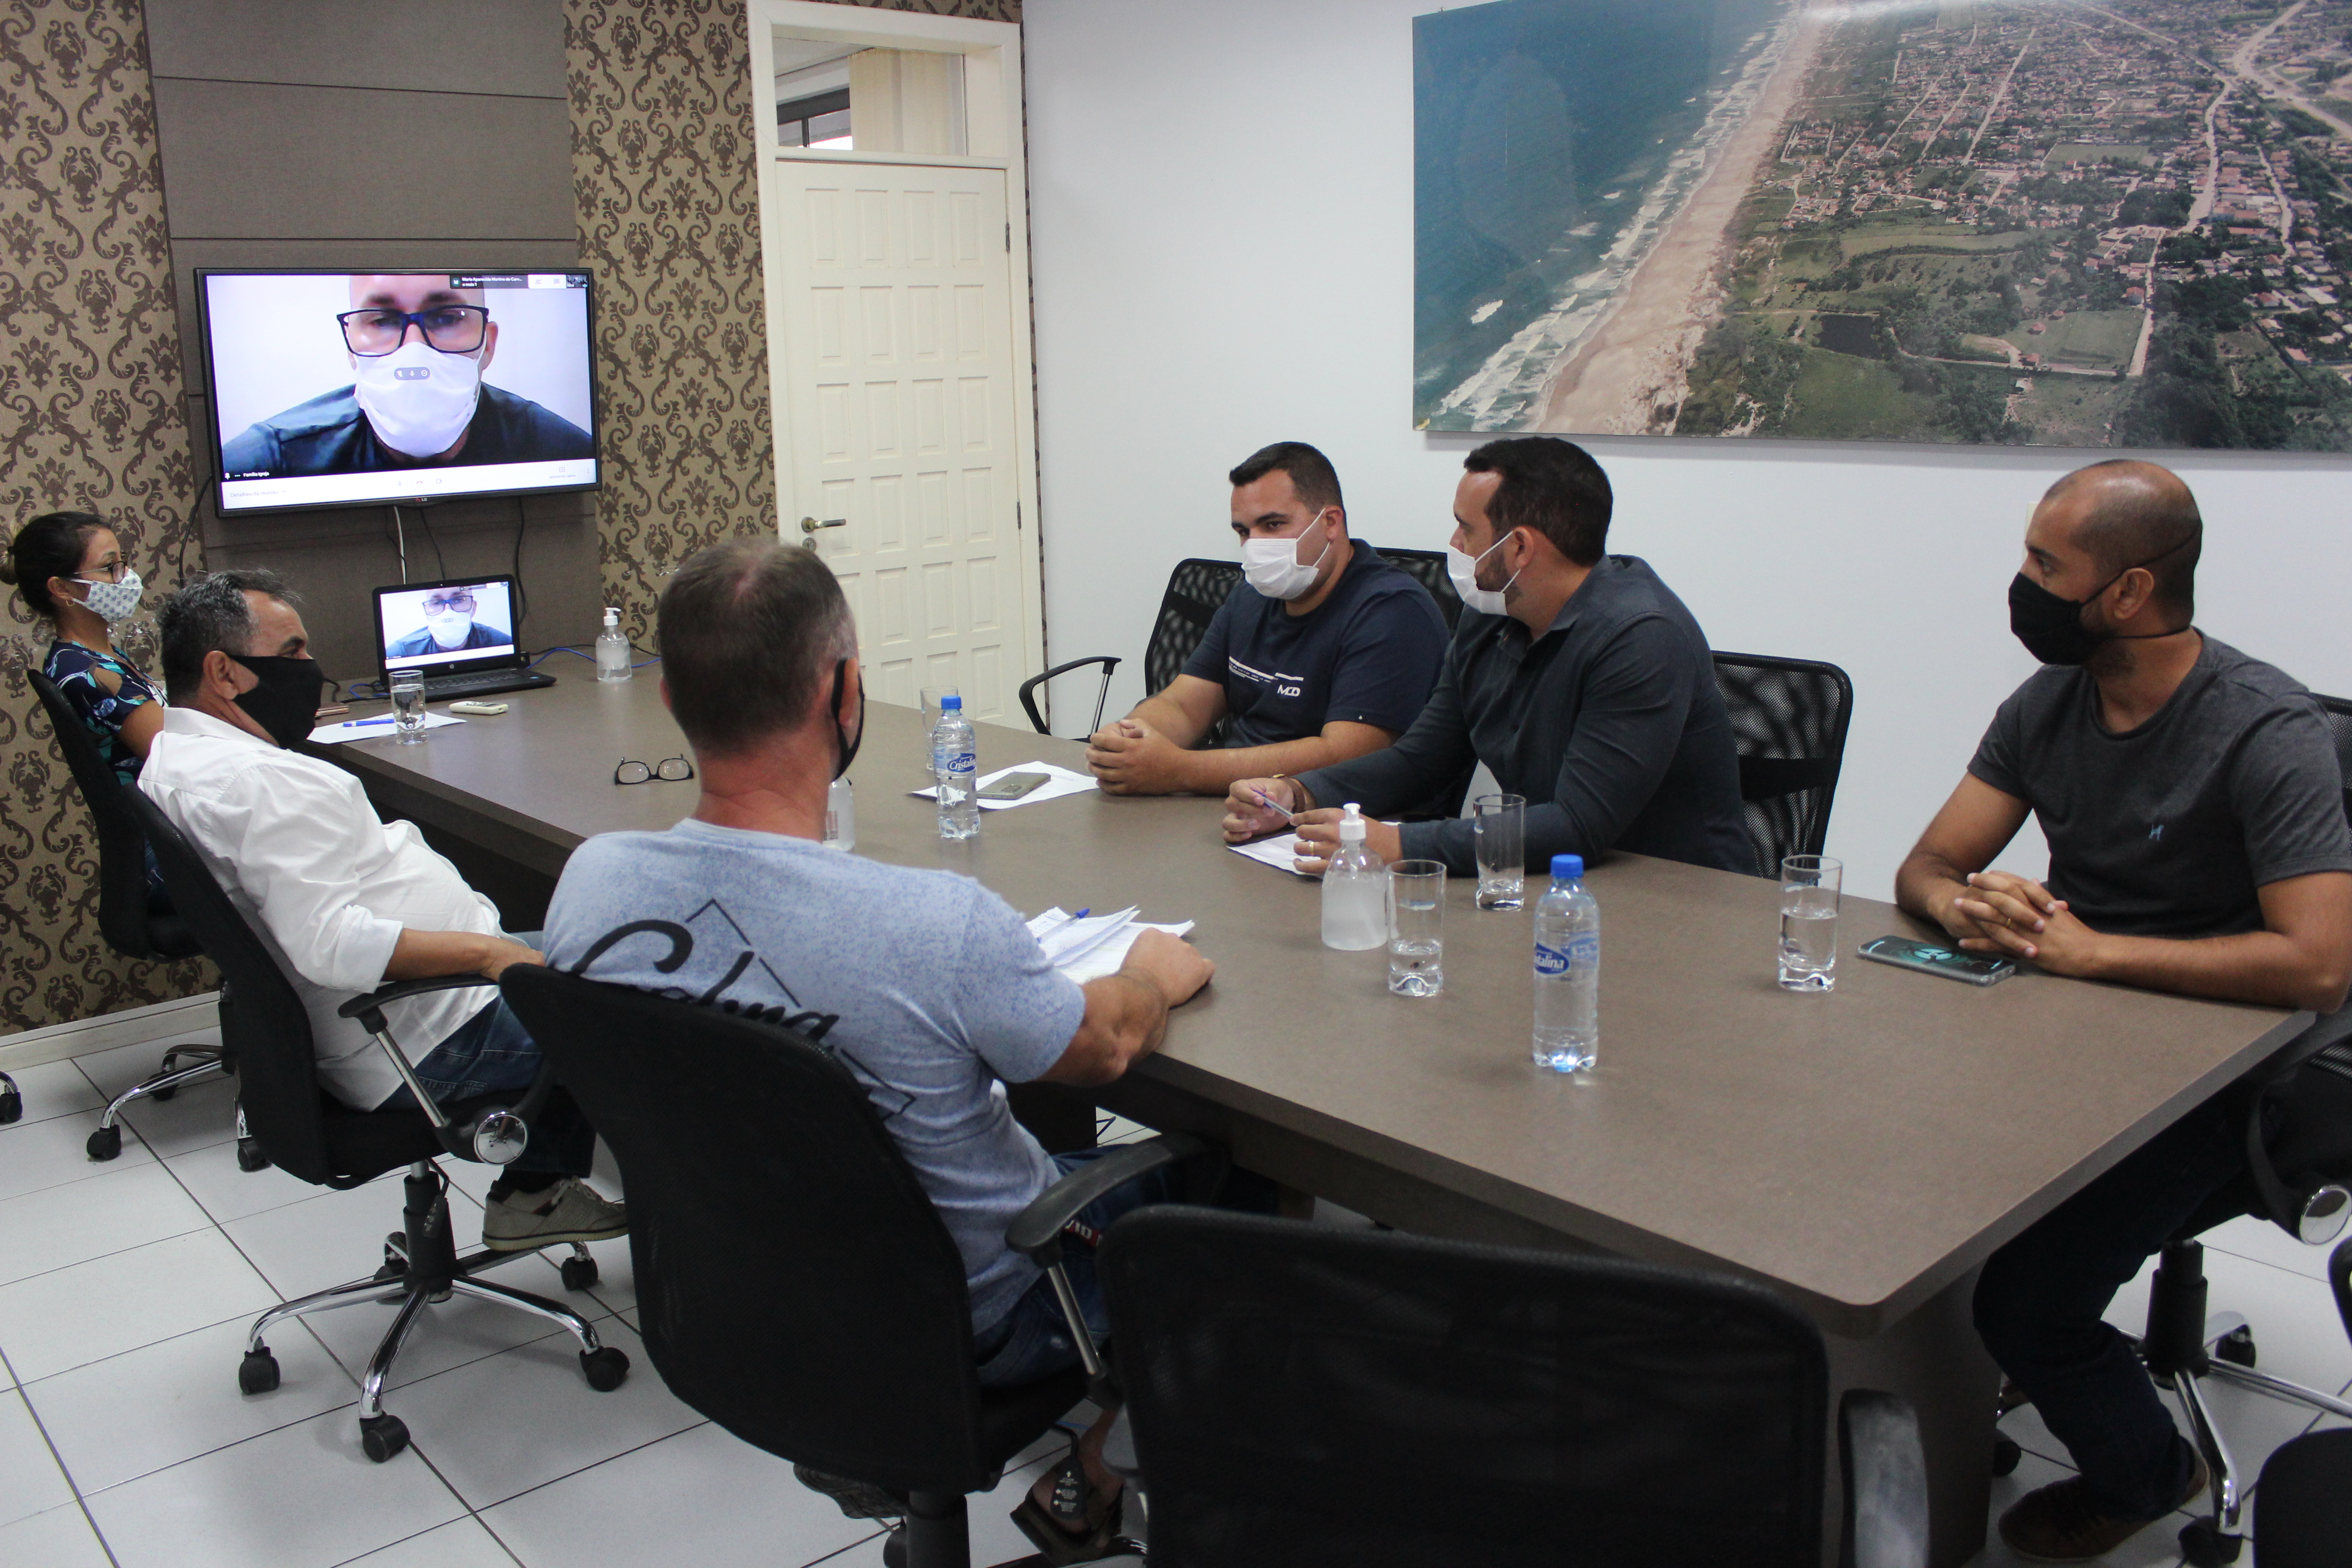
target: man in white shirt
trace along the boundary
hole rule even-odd
[[[184,585],[157,613],[169,707],[139,784],[193,844],[278,958],[310,1013],[321,1086],[358,1110],[413,1107],[412,1093],[358,1023],[337,1016],[342,1003],[387,982],[472,973],[494,979],[509,963],[542,962],[529,943],[502,934],[496,910],[405,822],[382,822],[352,774],[286,748],[310,732],[323,679],[309,651],[307,630],[276,573],[220,571]],[[485,1211],[484,1246],[509,1252],[625,1235],[625,1211],[578,1180],[589,1171],[594,1135],[561,1091],[551,1098],[522,1158],[499,1174]],[[436,1101],[525,1088],[536,1074],[541,1055],[492,986],[436,992],[387,1005],[386,1023]]]

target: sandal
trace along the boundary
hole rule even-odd
[[[1032,1492],[1011,1513],[1012,1521],[1038,1549],[1040,1559],[1051,1568],[1096,1561],[1110,1553],[1117,1543],[1125,1489],[1107,1499],[1090,1489],[1075,1450],[1055,1470],[1051,1504],[1042,1508]]]

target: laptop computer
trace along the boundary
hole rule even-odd
[[[515,633],[514,579],[510,574],[487,574],[474,578],[379,587],[373,591],[381,680],[387,683],[394,673],[408,669],[423,670],[427,701],[551,686],[555,678],[529,669]]]

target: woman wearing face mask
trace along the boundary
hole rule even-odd
[[[98,516],[79,512],[54,512],[34,518],[15,534],[0,564],[0,583],[14,584],[17,598],[37,621],[48,624],[55,635],[42,668],[87,726],[103,757],[126,788],[132,785],[153,737],[162,728],[164,705],[160,689],[114,645],[111,629],[135,614],[144,587],[114,533]]]

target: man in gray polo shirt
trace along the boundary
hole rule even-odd
[[[2011,597],[2012,630],[2044,666],[2000,706],[1959,784],[1897,873],[1897,900],[1911,913],[1937,922],[1967,950],[2027,959],[2051,973],[2324,1013],[2342,1004],[2352,963],[2352,845],[2331,737],[2312,696],[2288,675],[2197,631],[2190,622],[2202,521],[2189,489],[2172,473],[2146,462],[2108,461],[2063,478],[2034,511]],[[2237,1119],[2223,1096],[2194,1110],[2005,1246],[1987,1262],[1975,1295],[1976,1323],[1992,1356],[2070,1453],[2080,1473],[2023,1497],[2000,1521],[2000,1535],[2020,1556],[2057,1563],[2096,1559],[2204,1489],[2205,1466],[2169,1419],[2129,1339],[2102,1320],[2114,1295],[2212,1194],[2247,1168]],[[2051,847],[2045,879],[1989,868],[2032,812]]]
[[[1613,500],[1606,475],[1584,450],[1559,437],[1528,437],[1493,441],[1469,453],[1457,490],[1451,569],[1465,606],[1434,690],[1416,721],[1391,747],[1292,778],[1245,778],[1232,786],[1223,829],[1229,842],[1259,837],[1286,825],[1265,799],[1302,814],[1296,824],[1311,870],[1336,847],[1340,805],[1358,801],[1368,816],[1406,810],[1484,762],[1503,790],[1526,797],[1525,847],[1529,868],[1544,869],[1557,852],[1595,857],[1618,849],[1753,874],[1757,868],[1743,824],[1735,743],[1705,635],[1688,610],[1642,559],[1604,553]],[[1472,823],[1456,819],[1369,825],[1366,845],[1385,860],[1433,858],[1461,875],[1475,870]]]

